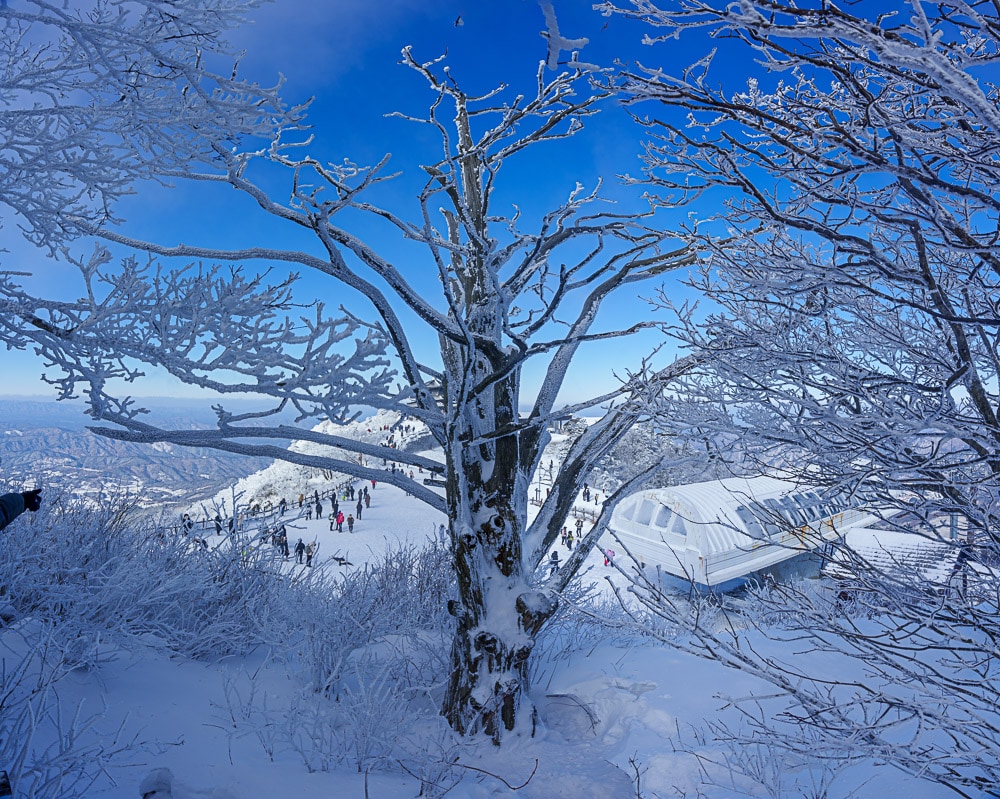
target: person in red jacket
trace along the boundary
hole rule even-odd
[[[3,529],[26,510],[35,511],[39,510],[41,489],[34,490],[21,493],[11,493],[0,496],[0,529]]]

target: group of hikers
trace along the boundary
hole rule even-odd
[[[357,522],[361,519],[364,511],[371,507],[371,489],[375,489],[376,481],[371,479],[371,488],[367,484],[358,489],[352,484],[334,489],[321,495],[317,488],[309,498],[304,492],[298,495],[299,514],[307,520],[321,519],[328,508],[329,527],[331,532],[343,533],[345,524],[349,533],[353,534]],[[260,520],[258,530],[261,543],[270,543],[284,559],[288,559],[294,553],[296,563],[311,566],[319,546],[317,541],[306,542],[301,538],[290,548],[286,526],[282,520],[292,503],[282,497],[277,503],[277,516],[270,525],[264,518]],[[225,530],[230,534],[244,529],[245,520],[242,514],[224,520],[218,511],[212,521],[216,535],[222,536]],[[208,542],[195,533],[199,526],[189,513],[183,513],[180,528],[182,534],[204,549],[208,549]],[[270,500],[263,505],[252,502],[248,509],[248,517],[252,518],[263,512],[272,512],[275,506]],[[340,503],[355,502],[352,511],[345,514]],[[346,560],[334,556],[334,560]]]
[[[345,515],[340,506],[341,500],[335,491],[330,500],[329,526],[331,532],[335,531],[341,533],[346,522],[349,533],[353,533],[356,520],[360,520],[365,509],[371,508],[371,496],[369,488],[365,486],[357,490],[352,484],[343,493],[342,498],[344,502],[352,502],[356,499],[353,513],[349,512]],[[312,499],[308,502],[303,494],[299,494],[299,509],[304,508],[305,520],[311,520],[315,514],[315,519],[322,519],[325,508],[317,490]],[[377,481],[372,480],[373,489]]]

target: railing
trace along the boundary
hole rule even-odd
[[[237,516],[237,529],[246,530],[249,523],[268,528],[279,519],[286,517],[281,511],[281,497],[278,502],[265,507],[256,512],[252,511],[256,504],[244,508]],[[314,508],[316,501],[317,493],[320,500],[327,500],[345,495],[350,487],[359,481],[355,478],[347,478],[333,488],[307,495],[303,491],[303,505],[299,509],[297,497],[290,501],[285,497],[287,512],[292,512],[295,518],[299,518],[307,507]],[[221,525],[221,534],[229,533],[232,517],[221,517],[218,523],[215,518],[190,519],[191,525],[187,532],[191,533],[211,531],[212,535],[219,531],[216,524]],[[175,534],[183,533],[185,524],[182,520],[168,528]]]

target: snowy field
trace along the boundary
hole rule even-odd
[[[106,742],[130,743],[85,796],[103,799],[267,799],[278,797],[339,797],[364,799],[407,799],[421,795],[421,779],[451,798],[589,799],[695,797],[906,797],[910,799],[942,799],[952,792],[877,764],[857,763],[826,784],[800,762],[769,752],[731,752],[713,739],[709,724],[739,724],[739,714],[727,699],[772,693],[772,689],[748,676],[646,640],[578,626],[539,646],[532,697],[539,711],[535,737],[509,738],[501,748],[453,741],[432,713],[414,724],[381,704],[386,692],[378,682],[357,686],[338,709],[289,674],[285,654],[263,646],[247,656],[210,661],[186,658],[155,644],[107,645],[96,665],[73,670],[57,684],[59,706],[98,715],[94,728]],[[295,506],[283,516],[291,548],[298,538],[319,544],[314,571],[340,575],[362,568],[396,546],[425,543],[434,537],[444,518],[394,486],[377,484],[353,534],[331,532],[328,518],[306,520]],[[391,751],[365,774],[364,757],[322,761],[323,743],[342,711],[370,724],[367,736],[390,741]],[[288,466],[275,465],[238,486],[249,497],[269,486],[296,498],[300,490],[321,490],[322,484],[299,486]],[[2,635],[6,663],[14,663],[35,629],[28,623],[9,627]],[[614,572],[595,551],[581,580],[601,584]],[[293,557],[268,556],[291,578],[308,570]],[[226,547],[225,538],[208,535],[209,547]],[[434,774],[433,760],[450,766]],[[741,762],[738,774],[726,763]]]

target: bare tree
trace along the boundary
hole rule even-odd
[[[448,515],[458,598],[451,606],[456,622],[451,674],[443,711],[455,730],[500,738],[520,720],[534,638],[557,607],[553,592],[536,587],[536,569],[556,538],[591,468],[659,399],[684,362],[656,371],[644,361],[607,393],[557,409],[558,393],[580,348],[591,342],[624,339],[654,323],[640,320],[620,328],[598,326],[598,312],[608,297],[692,261],[688,251],[650,223],[654,206],[620,212],[578,184],[529,231],[518,213],[494,210],[494,194],[509,162],[530,147],[555,145],[576,133],[609,94],[592,90],[582,65],[549,79],[540,64],[533,94],[512,97],[503,87],[480,97],[467,95],[439,61],[420,63],[406,49],[403,62],[425,79],[433,97],[428,116],[410,119],[436,132],[442,149],[434,161],[421,167],[426,177],[412,222],[368,199],[386,179],[385,161],[372,168],[326,163],[304,154],[304,141],[283,131],[263,151],[216,147],[217,164],[196,177],[227,184],[252,198],[263,211],[315,236],[322,254],[256,245],[230,250],[144,243],[107,227],[88,226],[106,240],[151,254],[228,263],[289,264],[354,291],[368,303],[370,319],[355,309],[330,316],[322,303],[296,304],[294,277],[247,276],[240,267],[192,266],[172,270],[131,257],[115,269],[103,244],[78,264],[87,287],[84,300],[61,305],[32,298],[9,281],[2,284],[3,299],[18,317],[17,334],[30,336],[47,362],[63,371],[55,381],[64,397],[83,389],[104,435],[137,442],[172,442],[277,458],[395,484]],[[161,367],[182,381],[224,394],[256,394],[299,413],[296,425],[270,422],[271,412],[235,416],[218,406],[218,428],[208,431],[163,430],[146,423],[134,401],[113,396],[115,381],[137,379],[143,364]],[[344,420],[360,405],[391,410],[424,423],[445,453],[445,465],[416,454],[311,430],[316,419]],[[554,421],[602,404],[608,412],[577,437],[537,516],[527,524],[528,488]],[[379,220],[404,241],[422,245],[424,272],[391,261],[349,227],[357,214]],[[385,459],[444,474],[444,496],[401,470],[389,472],[368,462]],[[276,200],[250,177],[262,167],[279,167],[289,177],[289,198]],[[351,457],[310,455],[267,440],[288,439],[328,444]],[[541,362],[544,376],[536,396],[522,395],[525,366]],[[421,355],[414,336],[422,327],[441,343],[437,351]],[[583,558],[579,556],[548,587],[560,588]],[[422,278],[433,277],[440,294],[432,300]]]
[[[216,146],[230,146],[245,135],[269,138],[277,125],[293,124],[301,111],[284,107],[274,88],[262,87],[239,78],[233,66],[239,60],[223,39],[225,32],[243,21],[260,0],[238,3],[221,0],[102,0],[80,4],[60,4],[37,0],[0,4],[0,202],[16,214],[25,234],[36,243],[55,248],[78,232],[80,219],[92,223],[113,219],[113,205],[141,179],[168,179],[171,173],[187,171],[191,163],[213,158]],[[225,117],[225,129],[214,123]]]
[[[688,0],[666,7],[636,1],[620,12],[647,20],[663,38],[710,35],[720,48],[676,77],[638,66],[620,77],[624,90],[652,134],[646,152],[649,180],[677,201],[720,199],[721,213],[705,215],[686,232],[705,257],[696,285],[717,304],[705,318],[681,308],[675,332],[702,359],[679,391],[701,408],[687,434],[719,442],[765,469],[779,468],[805,482],[869,491],[893,522],[939,540],[949,518],[958,517],[969,534],[954,543],[957,568],[975,558],[994,564],[1000,536],[998,505],[1000,482],[1000,316],[997,303],[1000,152],[1000,95],[988,76],[1000,57],[1000,21],[995,3],[908,3],[871,19],[825,2],[808,7],[782,2],[715,3]],[[910,571],[887,574],[848,553],[867,621],[839,612],[837,603],[786,595],[784,618],[817,645],[855,654],[868,665],[870,681],[830,690],[784,664],[767,664],[743,648],[734,659],[749,659],[800,702],[802,723],[814,725],[845,752],[866,752],[948,785],[961,794],[998,783],[997,654],[1000,609],[993,579],[965,592],[945,575],[928,585]],[[716,63],[723,58],[754,58],[764,69],[758,77],[731,87]]]

